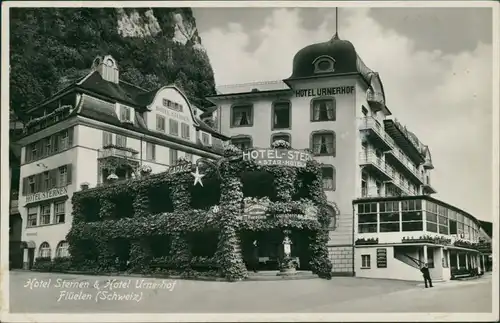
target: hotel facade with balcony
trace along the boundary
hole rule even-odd
[[[218,87],[218,94],[207,99],[217,106],[218,130],[231,137],[232,143],[244,149],[269,147],[273,141],[281,139],[289,142],[294,149],[307,149],[311,151],[315,159],[323,164],[323,187],[330,205],[332,221],[329,246],[334,274],[371,277],[398,278],[397,272],[388,267],[379,274],[371,273],[360,263],[365,251],[354,243],[366,234],[358,231],[358,206],[369,200],[377,206],[386,199],[398,201],[398,210],[417,197],[424,214],[416,223],[426,223],[425,208],[430,195],[436,192],[431,183],[432,160],[429,147],[420,142],[416,135],[409,131],[394,118],[386,105],[384,89],[379,75],[367,67],[358,55],[352,43],[338,38],[337,33],[331,40],[305,47],[294,56],[292,76],[282,81],[239,84]],[[433,225],[404,225],[390,229],[402,236],[420,236],[431,230]],[[371,227],[370,237],[387,234],[376,225]],[[421,277],[419,270],[405,263],[416,276]],[[461,212],[468,221],[477,221]],[[376,258],[370,254],[371,260]]]
[[[96,58],[89,74],[73,83],[30,111],[31,120],[25,124],[25,133],[17,143],[21,145],[20,188],[18,201],[22,222],[23,258],[24,267],[30,268],[37,257],[63,257],[68,255],[68,243],[64,240],[72,224],[72,212],[71,197],[75,191],[117,180],[132,178],[142,171],[156,173],[165,171],[182,157],[194,162],[201,157],[211,159],[220,158],[222,145],[228,138],[209,127],[197,117],[203,112],[191,104],[183,92],[174,86],[166,86],[153,91],[147,91],[120,80],[117,62],[110,56]]]

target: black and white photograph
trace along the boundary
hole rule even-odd
[[[7,1],[2,3],[1,208],[1,322],[8,322],[325,321],[498,321],[498,263],[499,185],[500,4],[496,1],[405,1],[401,2],[147,1]]]

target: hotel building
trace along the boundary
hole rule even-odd
[[[418,266],[426,260],[440,279],[449,278],[450,266],[477,266],[477,251],[469,248],[447,246],[431,243],[402,243],[403,237],[438,236],[460,239],[471,242],[478,240],[479,223],[472,215],[430,197],[436,191],[431,184],[432,161],[430,151],[416,136],[394,118],[385,103],[385,93],[379,74],[368,68],[358,55],[352,43],[338,38],[337,33],[331,40],[305,47],[294,56],[292,76],[282,81],[231,85],[218,88],[218,94],[207,98],[217,106],[218,130],[231,137],[232,143],[243,149],[269,147],[274,140],[287,140],[294,149],[308,149],[323,166],[323,186],[330,205],[332,220],[329,247],[334,274],[404,279],[422,279]],[[355,242],[370,238],[378,239],[378,245],[359,245]],[[375,264],[377,255],[387,263],[380,270]],[[410,259],[417,259],[413,264]]]
[[[169,85],[153,91],[148,91],[120,80],[117,62],[110,56],[96,57],[89,74],[73,83],[28,112],[32,119],[26,123],[23,137],[17,142],[21,147],[19,210],[22,220],[23,260],[25,268],[30,268],[37,257],[59,257],[68,255],[68,243],[64,240],[72,224],[72,211],[71,198],[74,191],[103,184],[109,181],[132,178],[142,170],[149,170],[153,173],[164,171],[183,157],[195,162],[199,158],[217,159],[220,155],[223,142],[229,139],[206,125],[199,117],[204,111],[192,105],[185,94],[175,86]]]

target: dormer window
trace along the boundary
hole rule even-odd
[[[313,61],[314,69],[314,73],[329,73],[334,72],[334,69],[335,61],[332,57],[325,55],[321,56],[320,56]]]
[[[127,107],[128,106],[121,105],[120,108],[120,121],[125,122],[132,122],[132,119],[131,108]]]

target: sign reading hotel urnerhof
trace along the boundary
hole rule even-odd
[[[317,88],[309,89],[305,89],[295,90],[295,96],[298,97],[305,97],[322,96],[331,95],[350,94],[354,93],[356,87],[352,86],[339,86],[339,87]]]
[[[61,197],[67,195],[67,187],[63,187],[59,188],[55,188],[45,192],[41,192],[32,194],[26,196],[26,203],[29,203],[36,202],[53,198],[56,198]]]
[[[255,149],[243,152],[243,160],[254,160],[257,164],[266,166],[271,165],[302,167],[306,166],[307,161],[312,160],[311,154],[301,151],[296,150],[276,149]]]

